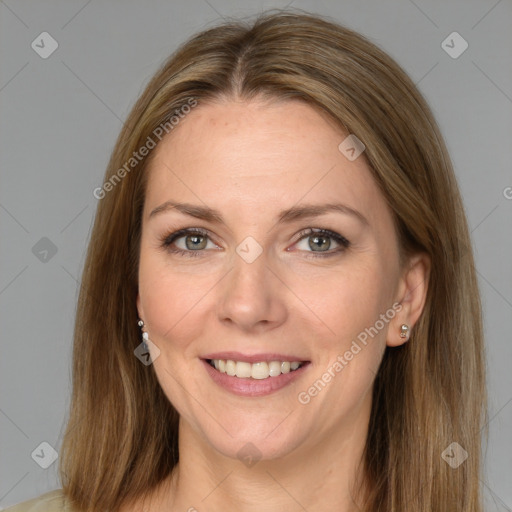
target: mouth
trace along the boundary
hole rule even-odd
[[[219,359],[210,357],[200,359],[207,373],[215,384],[232,394],[245,397],[260,397],[272,394],[298,381],[311,365],[311,361],[295,361],[282,360],[274,355],[262,356],[244,356],[239,354],[239,358],[252,359],[253,362],[234,359],[227,359],[228,354],[224,354],[225,359]],[[231,353],[231,358],[236,353]]]
[[[284,374],[292,373],[309,364],[311,361],[284,361],[276,360],[255,362],[253,363],[245,361],[238,361],[230,359],[204,359],[209,365],[220,373],[231,377],[235,377],[241,379],[245,379],[262,380],[270,378],[276,378]]]

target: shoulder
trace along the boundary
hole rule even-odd
[[[58,489],[53,491],[48,492],[30,500],[19,503],[5,509],[5,512],[73,512],[74,510],[69,503],[66,497],[63,493],[62,489]]]

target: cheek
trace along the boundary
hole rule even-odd
[[[195,275],[189,272],[181,272],[167,263],[161,255],[152,255],[148,254],[141,258],[139,270],[139,293],[150,338],[158,345],[171,340],[178,345],[186,345],[188,341],[194,339],[199,331],[202,323],[197,321],[197,316],[202,314],[205,305],[208,292],[215,282],[214,276],[205,274]]]
[[[328,334],[319,338],[326,349],[330,346],[339,350],[343,349],[362,332],[374,325],[381,315],[386,313],[392,305],[392,289],[391,280],[385,272],[377,258],[360,258],[356,256],[338,270],[332,270],[327,273],[323,271],[303,279],[294,286],[297,296],[304,298],[304,302],[316,315],[311,315],[322,332]],[[379,322],[380,331],[378,337],[385,337],[387,323],[383,329]]]
[[[315,345],[316,367],[309,378],[296,389],[297,399],[308,415],[315,417],[319,430],[326,435],[330,435],[331,429],[339,427],[339,420],[356,414],[368,399],[369,393],[385,349],[385,340],[388,324],[384,324],[380,330],[375,331],[371,329],[390,306],[387,278],[383,276],[382,265],[377,258],[361,256],[347,261],[344,268],[324,275],[323,282],[319,273],[315,279],[305,279],[297,294],[309,292],[308,298],[315,304],[311,308],[320,317],[321,322],[315,317],[316,324],[311,330],[329,334],[317,336]],[[323,329],[319,331],[319,324]]]

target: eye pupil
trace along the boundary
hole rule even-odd
[[[316,235],[316,236],[309,237],[310,242],[309,243],[310,249],[314,249],[318,248],[328,250],[330,246],[330,239],[329,237],[321,236]],[[313,244],[317,244],[319,240],[321,240],[325,243],[321,243],[320,246],[315,245]],[[310,241],[313,240],[313,242]]]
[[[202,235],[199,235],[196,234],[192,235],[188,235],[186,238],[186,243],[187,249],[195,250],[198,249],[204,249],[206,246],[206,237]],[[189,240],[193,240],[191,244],[189,244]],[[201,246],[201,238],[203,243]]]

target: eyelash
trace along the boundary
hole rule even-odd
[[[171,253],[187,257],[201,257],[204,250],[200,250],[194,251],[175,248],[171,249],[171,244],[180,238],[186,235],[192,235],[196,234],[208,237],[208,231],[201,228],[185,228],[169,234],[164,235],[160,240],[162,248]],[[341,247],[329,252],[321,252],[315,253],[313,250],[308,257],[315,258],[326,258],[343,252],[350,246],[350,242],[344,237],[332,231],[325,229],[315,229],[309,228],[299,233],[299,238],[295,243],[299,242],[306,237],[316,235],[326,236],[335,240]]]

